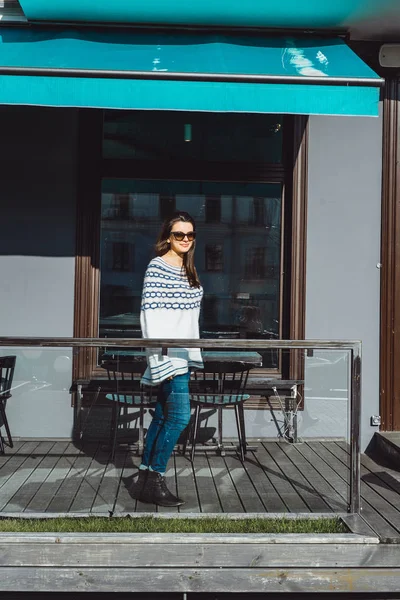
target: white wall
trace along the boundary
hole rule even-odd
[[[309,146],[306,296],[306,339],[362,340],[362,412],[361,419],[362,449],[367,446],[376,428],[370,426],[370,416],[379,413],[380,245],[381,207],[382,124],[382,118],[321,117],[310,117]],[[307,438],[347,437],[349,421],[348,355],[341,352],[315,352],[314,356],[305,358],[305,410],[299,413],[299,436]],[[246,416],[248,437],[275,437],[277,432],[268,411],[247,411]],[[236,434],[233,420],[225,429],[226,434]]]
[[[77,148],[77,111],[71,110],[2,106],[0,110],[1,141],[0,146],[0,197],[2,220],[0,243],[0,336],[73,336]],[[13,348],[11,354],[17,354],[16,383],[20,382],[7,406],[7,412],[12,432],[15,436],[54,437],[70,437],[73,419],[69,390],[71,383],[71,353],[40,350],[22,352]],[[33,381],[31,375],[50,384],[42,387]],[[67,358],[54,361],[59,355]],[[0,354],[8,353],[3,347]]]
[[[310,120],[307,251],[306,332],[307,339],[348,339],[361,340],[363,344],[362,369],[362,444],[364,449],[377,429],[370,426],[370,415],[379,414],[379,375],[380,259],[382,135],[382,119],[314,116]]]

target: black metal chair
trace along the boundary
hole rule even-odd
[[[239,443],[239,451],[241,459],[244,460],[247,448],[244,413],[244,403],[250,396],[245,392],[249,372],[251,365],[241,362],[206,361],[204,365],[204,370],[194,372],[194,378],[191,382],[191,404],[194,409],[191,427],[183,450],[185,454],[187,441],[191,442],[191,451],[190,456],[192,461],[194,460],[196,444],[199,432],[200,416],[201,410],[213,408],[217,411],[218,423],[218,433],[217,448],[223,457],[225,450],[223,444],[223,409],[234,407]]]
[[[0,357],[0,454],[4,454],[5,450],[5,444],[4,439],[1,433],[1,427],[4,426],[7,435],[9,447],[13,448],[13,442],[5,410],[7,401],[12,395],[11,393],[16,361],[16,356],[7,356],[3,357]]]
[[[121,416],[121,411],[125,408],[125,415],[130,407],[139,409],[139,426],[138,455],[142,454],[144,445],[144,414],[148,408],[155,405],[157,401],[156,394],[153,394],[153,388],[141,385],[141,378],[147,366],[146,360],[134,360],[130,361],[116,360],[108,360],[101,365],[107,372],[110,382],[112,382],[112,392],[106,394],[106,399],[112,402],[112,413],[110,425],[110,440],[111,452],[110,459],[114,459],[117,441],[117,437]]]

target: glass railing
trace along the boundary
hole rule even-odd
[[[188,513],[358,513],[360,509],[360,409],[361,343],[349,341],[303,341],[211,339],[181,340],[36,338],[0,338],[0,364],[6,365],[5,357],[15,357],[11,384],[6,369],[1,370],[1,396],[6,418],[0,416],[2,443],[0,450],[0,515],[20,513],[121,514],[171,510],[131,497],[146,441],[146,434],[160,398],[160,387],[142,386],[141,379],[147,366],[146,352],[159,352],[160,362],[174,356],[177,351],[201,346],[204,366],[191,374],[190,386],[191,416],[189,424],[179,437],[165,475],[168,488],[186,502],[177,511]],[[274,370],[265,369],[269,354],[274,360]]]

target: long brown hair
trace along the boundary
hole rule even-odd
[[[163,256],[169,251],[170,247],[168,243],[168,238],[170,237],[172,228],[175,223],[181,221],[191,223],[195,232],[195,224],[194,219],[186,212],[180,211],[173,214],[163,222],[160,232],[155,245],[155,250],[156,256]],[[196,240],[194,240],[188,252],[183,255],[183,268],[186,274],[190,286],[198,288],[201,285],[194,262],[194,256]]]

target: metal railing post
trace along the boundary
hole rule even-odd
[[[357,343],[350,351],[351,362],[350,369],[351,375],[350,379],[351,383],[350,410],[350,488],[349,513],[358,514],[361,510],[361,486],[360,463],[360,431],[361,409],[361,344]]]

